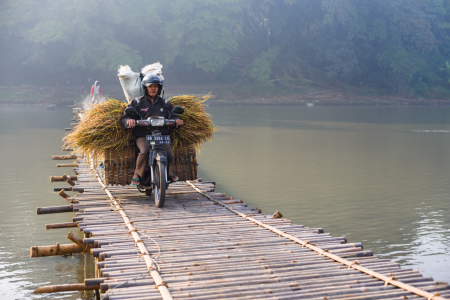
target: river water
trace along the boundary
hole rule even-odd
[[[271,214],[277,210],[295,223],[311,227],[321,227],[334,236],[346,236],[349,242],[362,242],[366,250],[371,250],[379,257],[393,259],[439,281],[450,281],[450,126],[450,107],[428,106],[401,107],[369,106],[323,107],[319,106],[249,107],[208,107],[218,130],[213,141],[205,145],[199,158],[199,176],[206,180],[216,180],[218,190],[243,200],[251,206],[261,207],[264,213]],[[70,293],[40,296],[31,294],[32,290],[42,285],[76,283],[93,276],[92,260],[89,256],[29,258],[29,248],[34,245],[53,245],[57,243],[71,243],[66,239],[67,229],[45,230],[45,224],[71,221],[72,213],[35,216],[35,207],[65,205],[65,201],[51,191],[62,184],[49,183],[49,175],[71,174],[71,170],[56,169],[56,162],[51,160],[51,154],[61,154],[61,139],[72,115],[70,109],[7,108],[1,107],[0,112],[1,163],[0,174],[1,204],[0,219],[0,299],[89,299],[91,294]]]

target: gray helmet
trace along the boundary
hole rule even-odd
[[[163,80],[158,76],[154,74],[150,75],[146,75],[142,80],[141,84],[145,95],[148,95],[147,87],[151,85],[152,84],[158,84],[159,88],[158,89],[157,95],[160,96],[163,94]]]

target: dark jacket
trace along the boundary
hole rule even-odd
[[[178,115],[174,113],[170,114],[173,109],[173,105],[168,101],[158,96],[155,97],[154,105],[151,100],[151,99],[146,96],[142,96],[134,99],[128,106],[133,107],[144,117],[141,119],[146,119],[150,117],[154,117],[158,116],[163,117],[167,119],[172,119],[176,120],[179,119]],[[151,128],[147,127],[135,126],[134,129],[134,134],[136,138],[143,137],[152,133],[150,131]],[[159,128],[161,134],[166,135],[170,134],[169,128],[164,127]],[[122,119],[122,123],[125,128],[127,128],[126,123],[129,118],[124,112]]]

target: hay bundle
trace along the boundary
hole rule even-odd
[[[119,151],[129,144],[130,141],[134,138],[131,130],[127,130],[122,126],[121,117],[127,105],[127,104],[118,100],[110,99],[108,101],[102,102],[92,106],[84,115],[83,118],[73,131],[64,138],[65,145],[76,150],[79,154],[83,154],[88,158],[98,159],[104,154],[105,150],[110,152]]]
[[[184,125],[179,130],[171,130],[171,138],[173,150],[184,145],[194,144],[196,148],[199,148],[203,143],[212,139],[215,129],[210,115],[205,112],[205,102],[213,96],[209,94],[202,97],[198,97],[189,95],[176,96],[168,99],[174,107],[177,106],[184,108],[185,112],[178,116],[184,121]]]
[[[104,155],[105,151],[114,152],[118,152],[128,145],[134,139],[132,130],[126,129],[122,126],[121,119],[127,104],[123,102],[109,98],[109,100],[92,106],[89,110],[85,112],[84,117],[71,133],[64,138],[65,146],[75,149],[79,154],[83,154],[88,158],[100,159]],[[174,150],[179,146],[193,144],[198,148],[203,143],[212,139],[214,128],[210,115],[204,111],[205,103],[211,96],[209,94],[203,97],[197,97],[188,95],[178,96],[168,99],[174,106],[182,106],[186,111],[179,117],[184,120],[185,125],[181,129],[171,131],[172,146]]]

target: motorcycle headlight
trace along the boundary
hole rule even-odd
[[[161,119],[151,119],[151,125],[157,127],[158,127],[164,126],[164,120],[163,118]]]

